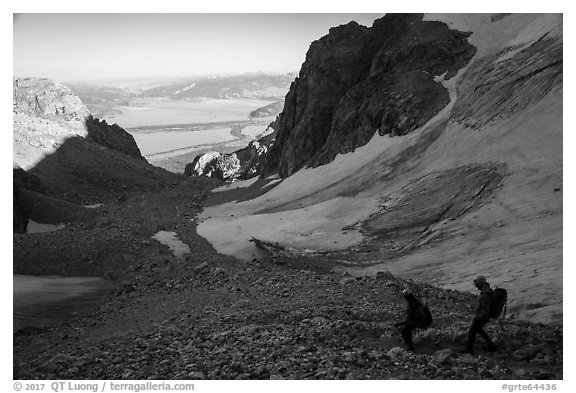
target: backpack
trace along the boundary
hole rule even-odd
[[[499,317],[504,309],[504,318],[505,316],[505,311],[507,303],[507,291],[502,288],[497,288],[493,290],[491,303],[490,308],[490,318],[495,319]]]
[[[420,304],[416,310],[415,315],[417,322],[417,327],[420,328],[428,328],[432,323],[432,315],[427,305],[425,304]]]

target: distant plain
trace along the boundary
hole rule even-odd
[[[211,150],[230,152],[243,147],[251,140],[256,139],[265,132],[268,124],[274,120],[274,116],[255,118],[250,118],[250,113],[275,101],[247,98],[220,99],[174,100],[162,98],[140,98],[128,104],[113,108],[122,113],[113,113],[104,117],[108,123],[116,123],[132,134],[142,154],[153,164],[175,172],[183,172],[186,163],[191,162],[196,154]]]

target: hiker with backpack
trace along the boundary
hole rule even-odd
[[[493,351],[497,348],[483,328],[489,322],[490,318],[497,319],[505,306],[507,297],[506,290],[499,288],[493,291],[490,286],[485,277],[480,275],[474,279],[474,285],[481,291],[477,311],[469,330],[467,346],[464,351],[466,353],[474,354],[474,346],[477,333],[488,343],[487,351]]]
[[[403,339],[407,346],[408,350],[414,351],[412,336],[412,331],[417,328],[426,329],[432,324],[432,316],[428,307],[424,304],[409,290],[405,289],[402,293],[408,304],[406,314],[406,320],[395,325],[399,326],[403,326],[401,332]]]

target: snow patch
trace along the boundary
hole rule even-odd
[[[168,246],[169,248],[177,258],[179,258],[191,252],[189,246],[181,241],[177,236],[177,232],[164,231],[160,231],[151,238],[157,241],[164,245]]]
[[[45,233],[57,231],[62,229],[66,226],[64,223],[54,224],[49,224],[39,223],[32,220],[29,220],[26,230],[26,234],[32,234]]]

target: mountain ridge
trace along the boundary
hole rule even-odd
[[[277,99],[283,98],[293,78],[293,73],[278,74],[258,73],[249,73],[245,74],[214,76],[204,76],[159,80],[147,87],[143,82],[133,87],[119,83],[93,82],[70,82],[65,84],[78,95],[96,117],[119,113],[118,106],[128,106],[132,103],[149,99],[166,99],[177,102],[181,100],[220,99],[242,98]]]

